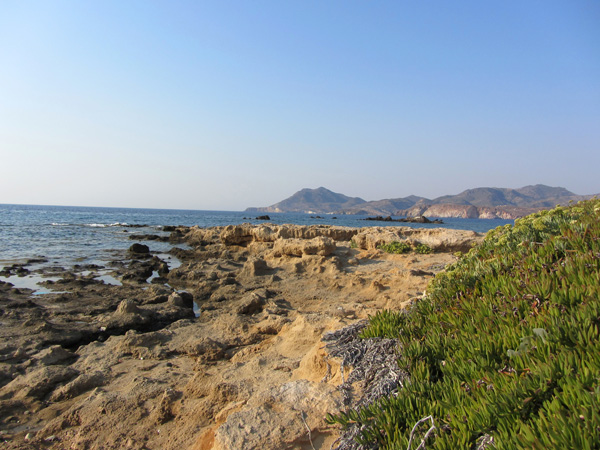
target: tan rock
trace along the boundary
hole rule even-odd
[[[94,314],[76,316],[62,312],[66,305],[56,300],[47,300],[45,312],[58,311],[62,314],[48,316],[45,328],[66,330],[78,323],[94,336],[100,333],[104,340],[80,344],[75,358],[65,359],[72,371],[63,372],[64,366],[45,366],[49,371],[34,373],[42,365],[34,358],[60,352],[60,348],[41,351],[30,343],[34,326],[24,329],[22,340],[15,344],[4,330],[6,343],[0,352],[13,370],[0,373],[0,411],[9,411],[15,420],[3,420],[8,429],[29,426],[38,431],[33,443],[54,435],[62,448],[201,450],[259,448],[263,450],[329,450],[337,434],[322,421],[327,412],[336,412],[339,406],[336,387],[341,378],[339,363],[327,356],[321,341],[323,334],[372,315],[383,308],[399,308],[425,290],[431,273],[437,273],[456,258],[450,253],[391,255],[376,249],[377,243],[403,239],[434,244],[440,249],[460,247],[469,236],[458,234],[454,243],[449,232],[439,236],[431,231],[397,231],[403,227],[350,229],[339,227],[261,224],[249,226],[182,229],[183,240],[193,248],[173,254],[182,259],[182,266],[169,271],[169,288],[146,285],[90,287],[73,292],[73,304],[88,302]],[[174,289],[190,291],[203,310],[198,317],[184,315],[177,295],[168,300]],[[22,437],[15,437],[10,448],[24,448]],[[355,236],[361,247],[351,246],[350,239]],[[20,359],[10,359],[21,346]],[[32,323],[41,323],[39,318],[31,317]],[[46,330],[37,339],[50,336]],[[25,309],[36,314],[38,307]]]
[[[338,411],[342,406],[341,395],[335,387],[324,383],[317,383],[305,380],[296,380],[271,389],[261,395],[250,399],[246,407],[237,412],[229,414],[225,423],[218,428],[215,434],[213,450],[247,450],[282,449],[301,442],[309,443],[309,429],[311,434],[327,428],[324,418],[326,414]]]
[[[40,399],[55,389],[61,383],[68,381],[78,375],[77,371],[70,367],[56,366],[45,366],[18,377],[9,383],[0,390],[0,399],[8,399],[6,398],[21,399],[27,397]]]
[[[70,382],[54,391],[50,398],[50,400],[55,402],[75,397],[85,392],[93,389],[106,383],[107,379],[105,375],[99,371],[89,374],[82,374]]]
[[[432,229],[404,227],[369,227],[359,232],[353,239],[358,248],[365,250],[372,250],[377,248],[382,244],[387,244],[394,241],[406,242],[412,245],[421,243],[427,245],[437,252],[444,252],[467,251],[475,244],[479,242],[483,239],[483,235],[467,230],[458,230],[442,228],[432,228]]]
[[[71,352],[64,349],[58,345],[55,345],[43,350],[34,356],[34,357],[40,364],[45,365],[50,365],[61,364],[73,359],[76,355]]]
[[[334,252],[336,248],[335,240],[327,237],[316,237],[308,240],[290,238],[292,239],[278,239],[275,243],[273,249],[273,256],[277,257],[284,256],[290,256],[301,257],[304,255],[314,255],[327,256]]]
[[[270,273],[270,268],[264,259],[254,257],[249,259],[244,264],[244,266],[239,276],[249,278],[266,275]]]
[[[118,305],[116,312],[116,314],[139,314],[141,311],[137,304],[132,300],[127,299],[127,300],[120,301],[122,302]]]

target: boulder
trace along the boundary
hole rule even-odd
[[[143,244],[138,243],[134,243],[134,244],[130,246],[129,251],[130,253],[137,254],[149,254],[150,251],[148,246]]]
[[[261,312],[265,303],[265,298],[257,293],[256,292],[252,292],[247,295],[241,299],[240,303],[236,309],[236,313],[241,315],[245,315],[254,314],[258,312]]]
[[[242,270],[240,274],[243,277],[253,277],[265,275],[269,274],[271,270],[270,268],[264,260],[259,258],[250,258],[245,262]]]
[[[41,364],[44,365],[52,365],[61,364],[75,358],[77,356],[75,354],[62,348],[60,345],[54,345],[50,347],[43,350],[33,357]]]
[[[122,301],[121,301],[117,308],[116,313],[117,314],[137,314],[142,313],[140,309],[133,300],[127,299]]]
[[[168,303],[173,306],[184,308],[193,308],[193,296],[186,292],[173,292],[168,298]]]

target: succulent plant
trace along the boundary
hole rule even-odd
[[[329,421],[346,425],[360,423],[361,432],[358,440],[368,448],[406,449],[418,422],[431,415],[436,431],[429,434],[424,445],[427,449],[476,448],[483,438],[492,441],[495,449],[600,448],[600,283],[600,200],[591,200],[534,214],[489,232],[483,241],[434,278],[427,289],[427,296],[416,302],[406,311],[382,311],[374,316],[362,333],[364,339],[378,337],[397,338],[399,342],[398,367],[409,374],[410,381],[394,395],[382,397],[368,406],[329,416]]]

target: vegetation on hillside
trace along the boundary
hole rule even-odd
[[[357,410],[350,410],[329,419],[345,426],[358,424],[362,430],[358,440],[368,448],[395,449],[459,449],[484,448],[507,449],[600,449],[600,200],[591,200],[538,213],[517,221],[514,226],[501,227],[488,233],[484,241],[435,278],[429,286],[427,296],[405,312],[384,311],[371,318],[369,326],[363,331],[362,338],[382,337],[398,338],[398,367],[410,375],[408,380],[393,394]]]

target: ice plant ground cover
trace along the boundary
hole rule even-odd
[[[411,448],[446,449],[494,448],[499,449],[600,448],[600,200],[591,200],[566,207],[540,212],[489,232],[483,242],[471,250],[432,281],[425,297],[403,312],[383,311],[372,318],[361,334],[364,339],[380,337],[398,339],[398,366],[409,376],[396,391],[364,407],[349,410],[328,419],[348,427],[360,427],[358,439],[364,448],[403,449]]]

